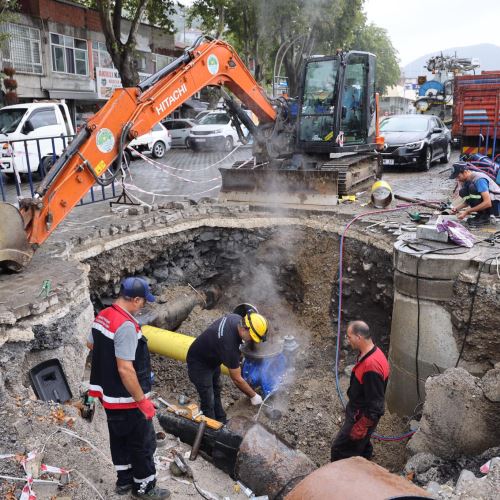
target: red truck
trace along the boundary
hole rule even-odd
[[[500,152],[500,71],[484,71],[479,75],[468,75],[456,76],[454,82],[454,100],[452,134],[454,143],[459,144],[462,154],[482,153],[495,158]]]

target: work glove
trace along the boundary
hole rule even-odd
[[[260,405],[263,403],[263,399],[262,398],[259,394],[255,394],[251,399],[250,397],[251,404],[255,406]]]
[[[351,429],[349,436],[351,440],[360,440],[366,437],[369,429],[376,423],[364,415],[362,415],[355,423]]]
[[[145,397],[141,400],[142,401],[137,402],[138,408],[144,415],[145,416],[147,420],[152,420],[156,413],[156,410],[154,405],[150,400]]]

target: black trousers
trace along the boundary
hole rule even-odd
[[[188,374],[191,381],[195,386],[200,398],[200,404],[201,410],[205,416],[219,421],[225,423],[227,419],[226,414],[223,408],[221,400],[221,391],[222,387],[220,379],[220,366],[214,369],[200,363],[188,359]]]
[[[331,451],[331,462],[355,456],[361,456],[367,459],[371,458],[373,454],[373,447],[370,441],[371,436],[375,430],[378,422],[369,429],[365,438],[358,440],[353,440],[349,437],[351,430],[359,416],[356,411],[347,404],[346,413],[346,417],[343,425],[336,436],[332,444]]]
[[[156,449],[156,436],[153,425],[152,420],[147,420],[143,414],[138,409],[120,410],[112,410],[106,409],[108,427],[110,439],[110,446],[113,463],[117,472],[117,485],[133,484],[134,490],[148,491],[156,485],[156,471],[153,456]]]
[[[466,203],[472,208],[478,205],[482,202],[482,196],[477,190],[476,185],[472,182],[466,182],[463,186],[459,191],[459,196],[463,198]],[[497,200],[493,200],[492,207],[477,213],[482,215],[486,218],[492,215],[496,216],[500,215],[500,204]]]

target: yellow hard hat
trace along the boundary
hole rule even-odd
[[[245,315],[244,320],[245,325],[249,328],[250,335],[253,341],[257,343],[261,342],[265,337],[267,333],[268,329],[268,323],[265,317],[259,314],[254,312],[250,312],[249,314]]]

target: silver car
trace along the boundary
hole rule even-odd
[[[190,130],[195,124],[194,120],[188,119],[171,119],[163,122],[163,124],[169,132],[172,139],[172,146],[183,147],[189,147],[188,143],[188,139]]]

